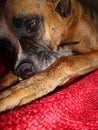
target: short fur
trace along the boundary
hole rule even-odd
[[[20,82],[8,89],[0,93],[0,111],[3,111],[31,102],[31,101],[43,96],[52,91],[58,86],[62,85],[72,77],[77,76],[83,75],[93,70],[98,69],[98,16],[97,12],[89,8],[82,4],[77,0],[21,0],[23,1],[17,0],[8,0],[2,4],[4,8],[1,8],[0,17],[0,38],[7,38],[11,43],[15,50],[16,55],[15,72],[20,78],[24,79],[30,77],[30,78]],[[2,84],[2,88],[6,88]],[[31,77],[31,75],[35,75]]]

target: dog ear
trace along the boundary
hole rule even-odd
[[[55,5],[55,10],[63,17],[65,17],[69,15],[71,11],[71,0],[47,0],[51,2]]]

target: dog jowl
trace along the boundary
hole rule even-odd
[[[22,52],[19,53],[18,58],[15,65],[15,70],[16,76],[17,74],[20,78],[24,79],[29,77],[41,71],[42,70],[43,70],[49,66],[51,64],[58,58],[61,57],[57,54],[59,53],[53,52],[49,49],[35,42],[30,41],[28,42],[29,41],[24,41],[23,44],[24,44],[21,50]]]

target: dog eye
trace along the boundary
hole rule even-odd
[[[26,30],[28,33],[32,33],[37,27],[38,25],[38,21],[36,20],[34,20],[26,24]]]

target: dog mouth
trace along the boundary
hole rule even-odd
[[[58,53],[54,52],[47,48],[37,44],[33,44],[32,47],[29,48],[29,52],[24,52],[25,57],[19,61],[18,62],[17,66],[15,68],[15,74],[19,77],[21,78],[19,79],[23,79],[23,80],[32,76],[41,71],[45,69],[53,63],[56,59],[60,57]]]
[[[35,74],[35,69],[33,64],[29,62],[24,62],[20,63],[18,67],[17,67],[15,72],[18,77],[19,75],[19,78],[20,80],[28,78]]]
[[[60,48],[63,46],[67,45],[66,43],[60,44],[58,49],[60,49],[56,52],[55,52],[46,47],[43,46],[39,44],[35,43],[36,44],[31,44],[30,46],[26,46],[26,50],[25,48],[23,48],[24,52],[23,52],[25,56],[24,55],[22,59],[22,57],[20,58],[21,60],[18,59],[18,63],[16,67],[15,68],[15,74],[19,77],[21,78],[19,79],[25,79],[30,77],[41,71],[45,69],[49,66],[54,62],[55,62],[55,60],[63,56],[73,55],[73,53],[69,50]],[[78,44],[80,42],[71,42],[69,43],[68,41],[68,45]]]

